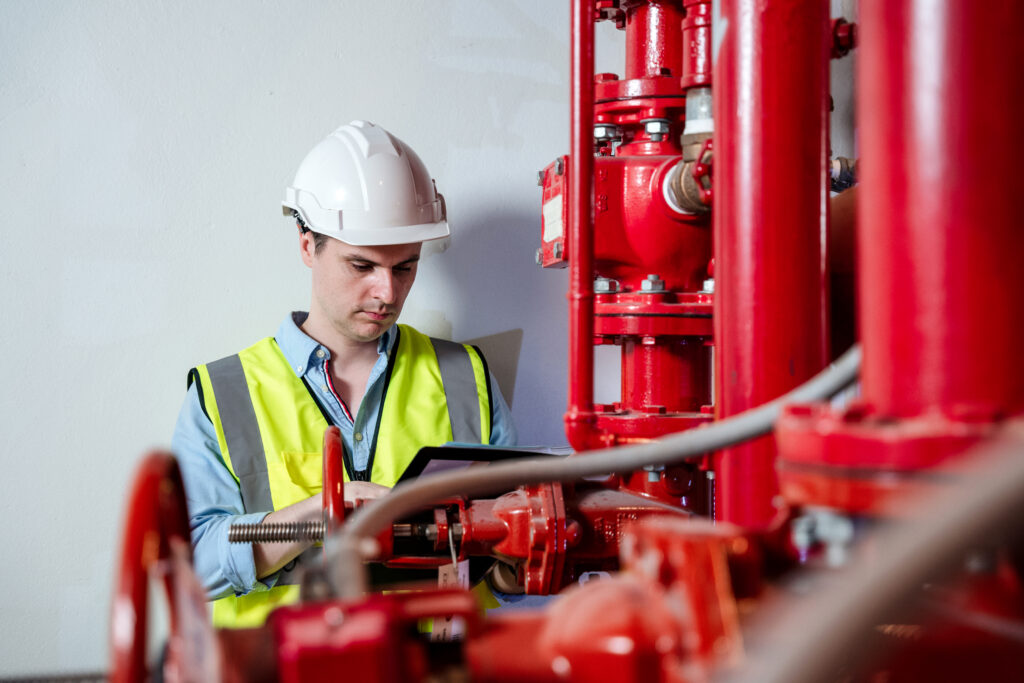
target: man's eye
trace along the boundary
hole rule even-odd
[[[352,266],[357,272],[369,272],[373,270],[373,265],[369,264],[361,263],[353,263]]]
[[[411,266],[400,266],[393,268],[393,272],[400,274],[405,274],[410,273],[412,269]]]

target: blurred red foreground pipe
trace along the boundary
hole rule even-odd
[[[863,160],[858,224],[860,319],[864,352],[863,401],[880,415],[907,419],[929,413],[954,420],[984,422],[1024,410],[1024,238],[1019,197],[1013,190],[1024,150],[1019,130],[1024,120],[1024,43],[1005,34],[1006,27],[1024,26],[1024,3],[1013,1],[928,3],[894,0],[863,4],[862,43],[858,56],[859,80],[858,106]]]
[[[574,0],[571,10],[571,77],[569,183],[569,335],[569,358],[568,411],[565,417],[568,440],[575,449],[582,450],[600,445],[594,426],[593,399],[593,317],[594,293],[592,189],[593,181],[594,43],[593,0]]]
[[[171,541],[175,538],[191,560],[190,532],[184,490],[178,466],[171,453],[151,452],[137,467],[126,512],[118,576],[114,590],[110,631],[111,683],[134,683],[149,679],[145,660],[150,572],[157,562],[171,557]],[[177,631],[177,601],[168,600],[171,634]],[[165,576],[168,597],[174,595],[174,583],[178,578],[171,572]]]
[[[722,419],[774,398],[806,380],[826,364],[824,232],[826,203],[826,111],[830,46],[828,4],[822,0],[722,0],[724,35],[715,66],[714,87],[715,142],[714,185],[716,194],[714,220],[716,283],[715,319],[717,416]],[[776,513],[772,502],[778,492],[774,438],[766,437],[717,454],[718,496],[716,518],[747,526],[766,526]]]

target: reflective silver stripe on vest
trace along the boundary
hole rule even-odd
[[[209,363],[207,367],[233,469],[240,482],[240,488],[245,512],[261,512],[274,510],[263,443],[240,358],[237,354]]]
[[[449,414],[454,442],[481,443],[480,405],[473,366],[468,351],[462,344],[431,338],[438,363]]]

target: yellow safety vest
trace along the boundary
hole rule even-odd
[[[198,381],[202,404],[214,426],[225,465],[239,484],[246,513],[278,510],[322,492],[322,438],[329,423],[307,386],[291,367],[273,338],[266,338],[235,355],[193,369],[188,381]],[[394,487],[420,448],[452,441],[489,444],[492,417],[489,375],[482,353],[474,347],[428,337],[405,325],[398,325],[398,335],[389,357],[382,407],[370,450],[369,474],[353,471],[349,454],[345,454],[345,480],[360,479]],[[278,605],[297,602],[299,587],[285,571],[272,588],[218,599],[214,602],[213,621],[218,627],[249,627],[261,625],[270,611]]]

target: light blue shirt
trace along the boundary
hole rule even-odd
[[[195,383],[189,388],[178,418],[172,440],[172,449],[179,462],[185,487],[191,525],[195,569],[211,599],[258,590],[266,590],[276,582],[277,573],[257,581],[251,544],[230,544],[227,539],[228,526],[236,522],[259,523],[270,511],[245,514],[239,487],[223,461],[215,429],[200,403]],[[369,377],[364,396],[352,420],[330,386],[325,368],[330,356],[328,349],[304,333],[299,326],[307,317],[306,312],[295,312],[285,318],[275,336],[278,345],[297,376],[305,380],[334,425],[340,428],[343,442],[356,470],[366,470],[383,395],[388,357],[397,335],[393,326],[378,341],[378,357]],[[491,376],[493,416],[490,439],[492,445],[515,446],[517,437],[510,411]]]

